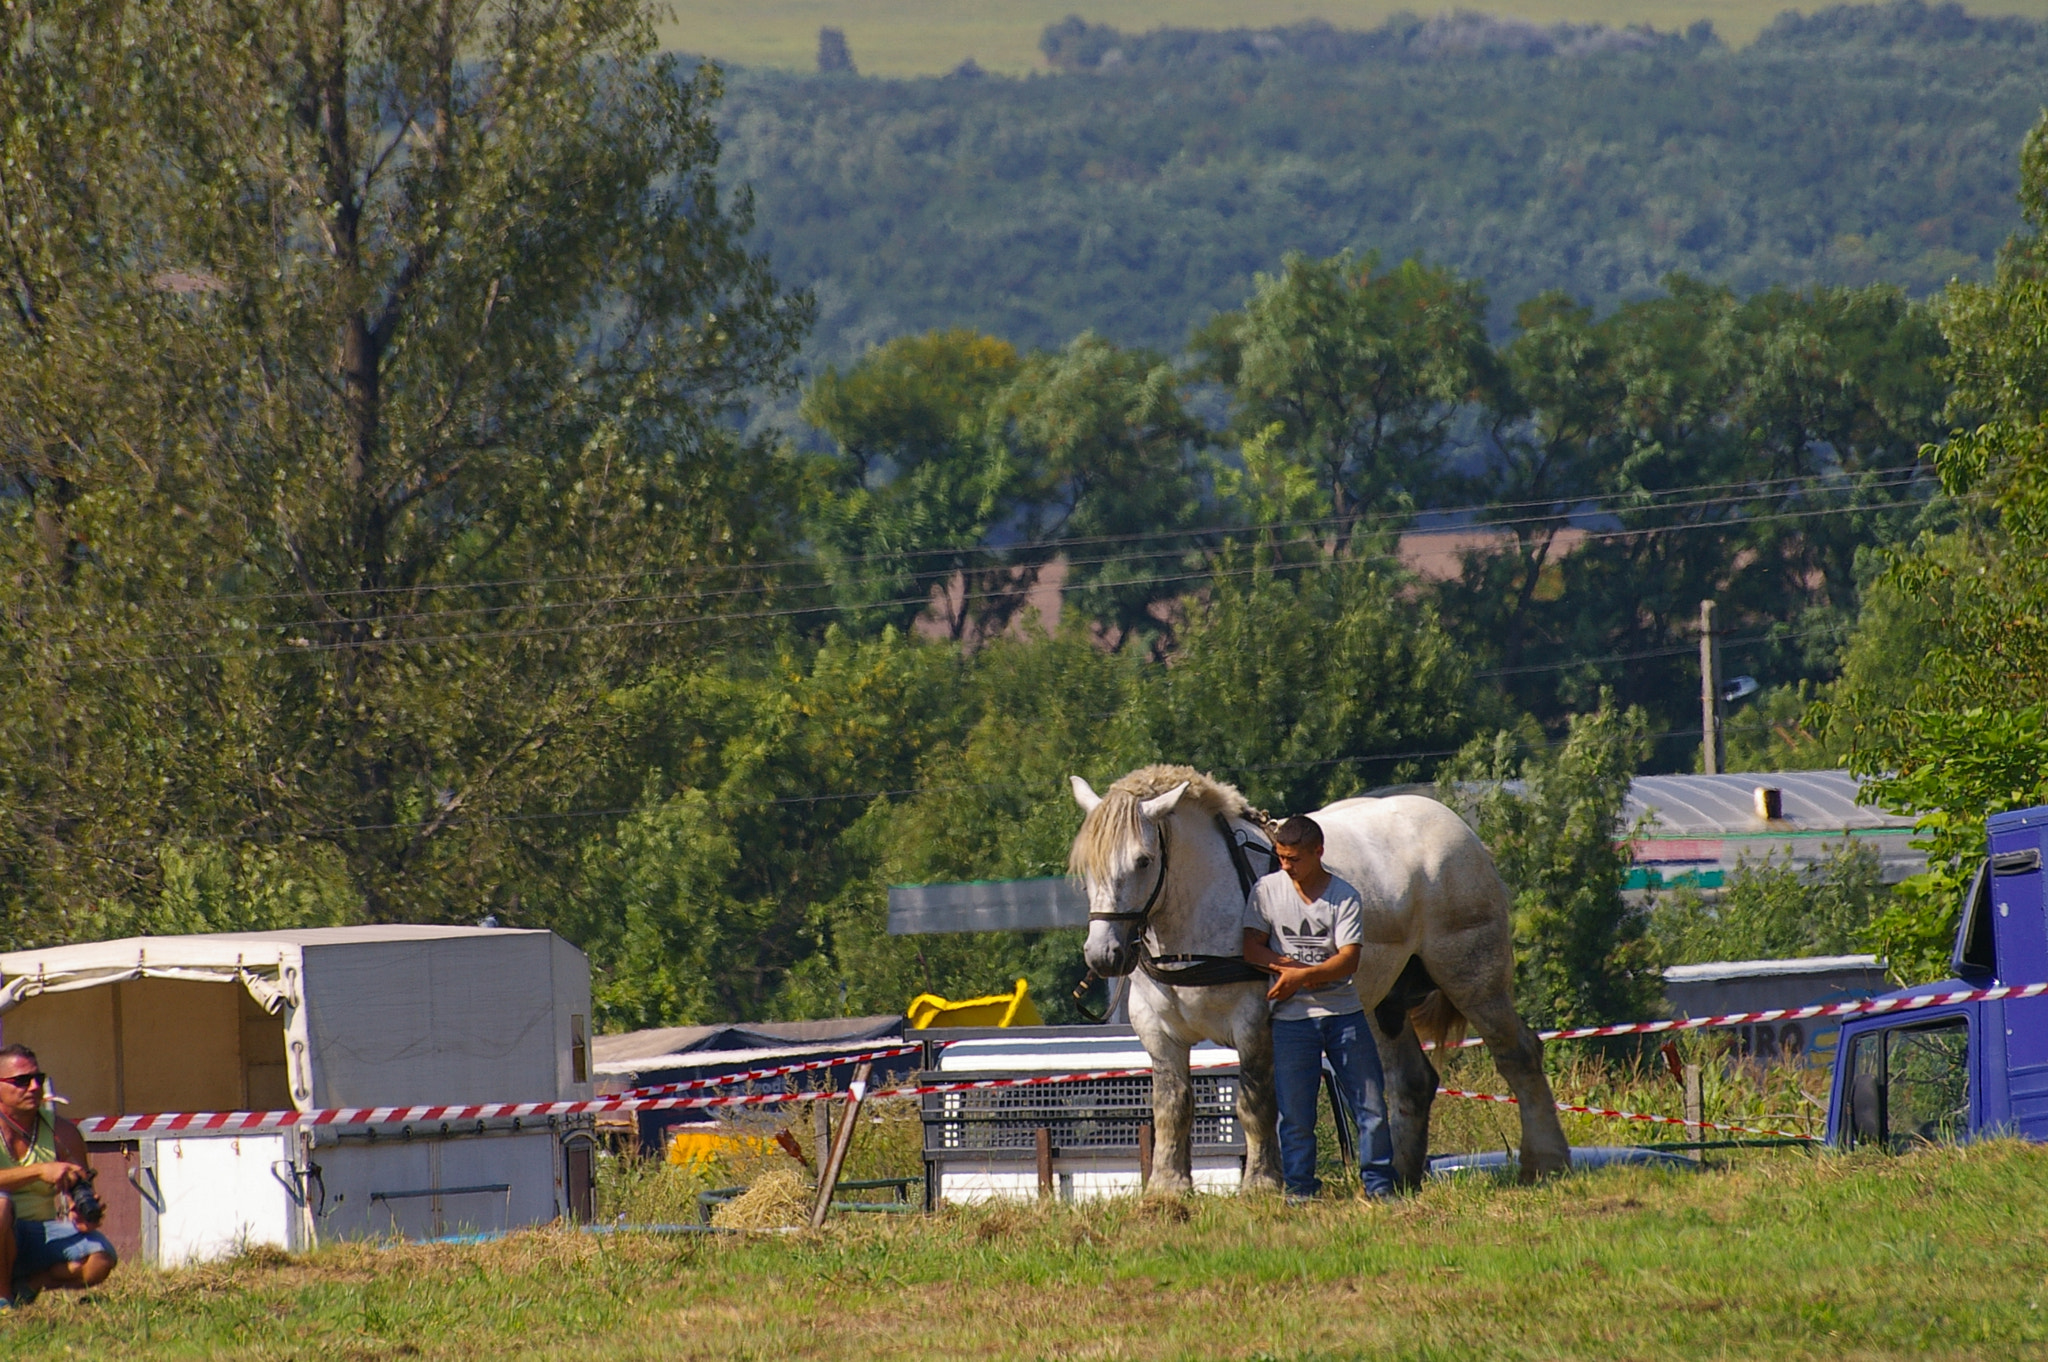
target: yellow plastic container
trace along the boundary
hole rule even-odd
[[[1042,1019],[1029,995],[1028,980],[1019,978],[1013,991],[1008,993],[955,1001],[931,994],[921,994],[911,1001],[905,1012],[911,1029],[954,1027],[998,1027],[1043,1025]]]
[[[685,1166],[700,1166],[721,1158],[746,1155],[760,1157],[776,1147],[774,1141],[768,1138],[736,1135],[715,1129],[685,1129],[671,1134],[666,1152],[667,1163]]]

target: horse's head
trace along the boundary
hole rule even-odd
[[[1110,978],[1128,975],[1138,965],[1138,942],[1166,884],[1170,846],[1165,825],[1189,787],[1187,780],[1148,798],[1113,787],[1108,795],[1098,795],[1083,778],[1070,777],[1073,793],[1086,815],[1070,855],[1070,871],[1085,884],[1091,920],[1083,954],[1087,964],[1099,977]]]

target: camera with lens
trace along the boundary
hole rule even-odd
[[[97,1226],[104,1218],[105,1208],[90,1182],[82,1180],[69,1189],[69,1196],[74,1214],[87,1226]]]

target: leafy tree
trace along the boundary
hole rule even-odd
[[[1472,688],[1465,659],[1431,608],[1373,561],[1341,558],[1274,564],[1248,556],[1222,559],[1208,601],[1191,602],[1176,657],[1152,689],[1150,730],[1160,752],[1238,782],[1252,801],[1278,811],[1298,812],[1409,777],[1498,716]]]
[[[6,870],[18,931],[41,938],[94,930],[86,906],[160,891],[159,835],[268,846],[324,866],[338,852],[361,910],[376,918],[466,917],[513,901],[572,831],[558,822],[615,739],[604,697],[648,658],[734,636],[720,618],[760,586],[729,571],[778,541],[778,473],[766,447],[735,440],[727,415],[747,392],[777,385],[810,306],[778,291],[715,187],[717,73],[686,74],[654,51],[654,26],[639,3],[337,3],[260,10],[224,3],[25,7],[0,10],[0,171],[7,310],[0,336],[0,471],[9,517],[1,631],[15,700],[1,730]]]
[[[1477,632],[1496,639],[1500,664],[1511,673],[1522,664],[1532,627],[1538,628],[1539,598],[1556,599],[1567,540],[1561,540],[1585,504],[1611,493],[1629,448],[1615,421],[1626,394],[1626,376],[1613,349],[1612,329],[1595,326],[1591,311],[1560,294],[1546,294],[1517,310],[1519,332],[1504,354],[1509,388],[1490,415],[1492,458],[1483,473],[1472,480],[1476,492],[1501,508],[1479,518],[1499,523],[1506,535],[1496,547],[1466,553],[1455,607]]]
[[[1185,594],[1202,563],[1173,532],[1193,523],[1200,508],[1194,456],[1207,434],[1182,404],[1180,375],[1160,357],[1115,346],[1085,333],[1059,352],[1033,356],[998,402],[1006,423],[1001,432],[1016,465],[1032,469],[1039,487],[1029,526],[1030,538],[1041,542],[1057,536],[1083,541],[1068,555],[1065,603],[1107,629],[1118,649],[1142,631],[1158,632],[1169,622],[1155,615],[1154,606]]]
[[[1727,771],[1772,771],[1840,769],[1847,759],[1847,745],[1815,716],[1815,707],[1823,702],[1819,691],[1804,680],[1793,685],[1768,687],[1726,719],[1724,733]]]
[[[1932,453],[1945,488],[1983,516],[1943,536],[1928,535],[1894,561],[1886,581],[1893,607],[1866,625],[1865,653],[1893,653],[1906,641],[1915,651],[1846,680],[1830,706],[1834,723],[1854,741],[1853,768],[1870,778],[1868,795],[1896,811],[1918,813],[1930,870],[1901,887],[1899,902],[1874,928],[1896,972],[1911,982],[1943,974],[1964,884],[1983,851],[1985,818],[2000,811],[2048,801],[2048,554],[2048,420],[2048,245],[2048,119],[2029,136],[2021,158],[2022,206],[2031,229],[2009,241],[1992,285],[1956,284],[1944,300],[1940,319],[1951,349],[1943,367],[1955,384],[1948,411],[1960,429]]]
[[[1664,964],[1682,964],[1840,954],[1864,945],[1871,925],[1889,899],[1875,851],[1846,842],[1819,864],[1805,868],[1767,858],[1761,863],[1743,862],[1712,898],[1686,886],[1659,897],[1649,913],[1649,931]]]
[[[1623,700],[1652,708],[1690,756],[1698,601],[1720,601],[1731,664],[1778,684],[1828,680],[1870,571],[1869,554],[1944,513],[1930,504],[1934,481],[1916,463],[1919,444],[1933,433],[1942,388],[1934,367],[1943,346],[1925,311],[1888,288],[1770,291],[1747,300],[1685,278],[1669,279],[1665,296],[1630,304],[1600,320],[1556,297],[1523,309],[1523,330],[1505,352],[1514,393],[1498,414],[1475,491],[1494,505],[1478,517],[1501,527],[1498,544],[1467,553],[1462,578],[1443,592],[1443,607],[1479,658],[1497,662],[1509,692],[1548,723],[1612,686]]]
[[[1194,453],[1205,432],[1182,406],[1179,375],[1158,356],[1123,350],[1086,333],[1061,350],[1021,358],[1006,343],[965,331],[902,338],[872,351],[844,375],[829,367],[809,389],[801,412],[834,441],[837,450],[819,460],[810,517],[823,565],[845,601],[877,603],[857,618],[907,627],[933,596],[953,639],[972,639],[1000,631],[1019,611],[1064,537],[1085,541],[1065,570],[1080,607],[1109,630],[1119,647],[1140,630],[1159,630],[1151,605],[1178,594],[1198,567],[1172,535],[1197,509]]]
[[[804,418],[832,438],[836,450],[813,463],[813,485],[806,511],[821,566],[843,604],[865,608],[848,618],[872,627],[889,622],[902,629],[926,610],[931,593],[965,573],[973,585],[943,603],[951,636],[961,638],[977,621],[1001,620],[1019,595],[1003,557],[990,555],[992,537],[1013,519],[1029,480],[1003,447],[986,439],[991,407],[1022,363],[1013,347],[992,337],[956,330],[896,339],[871,351],[845,373],[829,367],[809,386],[800,410]]]
[[[1243,310],[1217,317],[1196,340],[1209,374],[1230,385],[1245,434],[1261,433],[1276,422],[1282,429],[1281,446],[1315,474],[1340,522],[1348,526],[1367,513],[1406,510],[1429,500],[1441,476],[1438,461],[1462,405],[1483,396],[1495,368],[1485,332],[1485,301],[1475,283],[1412,258],[1383,273],[1375,256],[1341,254],[1321,261],[1290,253],[1277,276],[1260,276]]]
[[[919,792],[876,811],[860,830],[876,867],[867,881],[833,905],[831,961],[815,960],[792,986],[793,997],[808,985],[812,1006],[828,999],[828,970],[850,981],[850,1007],[881,1010],[897,1007],[919,991],[964,998],[1009,988],[1017,977],[1029,978],[1040,1012],[1055,1022],[1078,1022],[1068,994],[1081,972],[1078,930],[891,938],[885,931],[887,885],[992,878],[1036,878],[1064,876],[1067,852],[1082,817],[1067,788],[1069,774],[1084,774],[1100,787],[1129,769],[1164,757],[1147,730],[1144,694],[1157,680],[1157,666],[1130,650],[1109,654],[1072,629],[1052,640],[997,640],[973,655],[964,725],[926,755]]]
[[[1508,730],[1470,742],[1439,776],[1440,797],[1462,810],[1486,843],[1514,898],[1517,1006],[1532,1025],[1570,1027],[1639,1017],[1655,1006],[1662,990],[1644,915],[1622,899],[1630,829],[1621,824],[1627,793],[1638,764],[1648,755],[1643,712],[1607,708],[1573,718],[1560,745],[1529,751],[1526,741]]]

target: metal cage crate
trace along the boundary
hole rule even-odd
[[[926,1095],[921,1099],[926,1160],[940,1163],[951,1157],[1034,1159],[1040,1131],[1045,1130],[1053,1147],[1065,1154],[1137,1154],[1141,1127],[1151,1121],[1151,1081],[1148,1075],[1013,1087],[997,1087]],[[1195,1074],[1195,1150],[1205,1154],[1244,1154],[1244,1141],[1235,1112],[1237,1077],[1233,1072]],[[929,1072],[920,1076],[919,1083],[943,1083],[963,1076],[948,1072]],[[1034,1077],[1033,1073],[976,1074],[975,1079]]]

